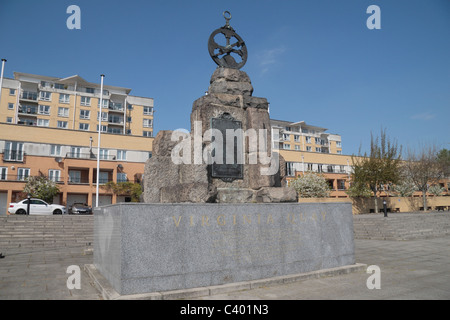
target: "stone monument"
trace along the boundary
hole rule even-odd
[[[285,169],[285,163],[276,151],[272,152],[272,134],[268,109],[269,105],[266,98],[252,97],[253,89],[249,76],[243,71],[239,70],[247,61],[247,51],[245,43],[229,24],[230,15],[225,15],[226,25],[212,33],[209,39],[208,48],[211,57],[218,65],[211,78],[208,93],[194,101],[191,114],[191,133],[183,137],[171,131],[160,131],[154,141],[152,158],[148,160],[145,168],[143,201],[147,203],[180,203],[184,202],[199,203],[249,203],[272,202],[297,202],[297,195],[294,189],[282,187]],[[181,144],[179,137],[186,140],[182,152],[183,162],[176,161],[175,157],[181,157],[177,145]],[[218,36],[222,36],[226,39],[223,45],[217,44]]]
[[[355,265],[351,203],[298,203],[295,191],[282,185],[284,160],[273,149],[271,137],[277,133],[271,131],[267,99],[252,96],[253,89],[248,75],[240,70],[247,58],[247,50],[244,42],[229,25],[229,14],[226,25],[212,33],[208,46],[212,59],[219,65],[212,75],[208,93],[195,101],[192,108],[190,132],[160,131],[153,143],[153,156],[145,166],[143,203],[122,203],[96,208],[94,215],[94,264],[86,267],[94,278],[94,283],[109,283],[116,295],[128,295],[150,293],[149,297],[160,298],[169,291],[176,292],[192,288],[209,287],[200,292],[212,292],[222,285],[248,288],[274,281],[283,282],[301,278],[300,274],[322,270],[354,270]],[[219,45],[215,38],[221,35],[225,36],[225,44]]]

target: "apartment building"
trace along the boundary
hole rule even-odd
[[[288,150],[312,152],[330,154],[342,154],[342,147],[341,136],[336,134],[326,133],[327,129],[320,127],[307,124],[305,121],[293,122],[271,119],[271,127],[279,130],[279,150]]]
[[[83,202],[95,207],[95,200],[97,179],[101,186],[110,181],[118,182],[127,181],[139,183],[143,175],[145,163],[151,155],[153,138],[153,98],[130,96],[130,89],[105,85],[103,93],[103,105],[100,111],[100,85],[88,82],[76,75],[66,78],[55,78],[15,72],[14,79],[3,78],[0,106],[0,214],[6,214],[8,204],[22,199],[26,179],[31,176],[45,176],[57,183],[60,193],[52,202],[69,206],[76,202]],[[128,196],[113,194],[99,187],[99,205],[128,201]],[[99,153],[97,144],[98,138],[99,120],[101,127],[101,144]],[[97,177],[97,157],[100,161],[99,177]]]
[[[323,174],[327,180],[332,190],[330,197],[348,197],[345,191],[349,186],[349,182],[351,171],[351,156],[343,155],[342,150],[341,135],[328,133],[326,128],[315,126],[308,124],[304,121],[294,122],[271,119],[271,127],[279,130],[278,140],[273,139],[274,147],[278,146],[279,151],[286,162],[286,172],[287,182],[306,172],[314,172]]]
[[[100,108],[100,84],[91,83],[76,75],[64,78],[58,78],[24,73],[14,72],[14,79],[3,78],[0,114],[0,122],[29,126],[34,126],[97,132],[99,128],[98,118],[101,118],[101,131],[107,133],[148,137],[153,137],[153,99],[129,95],[131,89],[106,85],[103,88],[102,108]]]

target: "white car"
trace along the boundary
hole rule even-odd
[[[44,201],[39,199],[31,198],[30,201],[30,215],[44,215],[61,214],[65,214],[66,210],[65,206],[54,204],[49,204]],[[9,214],[26,214],[27,212],[28,199],[25,199],[17,203],[10,203],[8,210]]]

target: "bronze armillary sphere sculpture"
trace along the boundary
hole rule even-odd
[[[247,60],[247,49],[245,43],[239,35],[234,30],[229,23],[231,16],[230,12],[226,11],[223,14],[226,21],[226,25],[214,31],[210,36],[208,42],[208,50],[211,57],[218,66],[228,68],[239,69],[243,67]],[[215,38],[217,35],[221,35],[225,37],[225,45],[221,45],[216,42]],[[235,61],[237,57],[239,61]]]

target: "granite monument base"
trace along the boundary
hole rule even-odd
[[[204,287],[283,276],[355,264],[351,203],[281,203],[253,204],[249,203],[235,204],[164,204],[124,203],[97,208],[95,212],[94,251],[94,266],[119,294],[126,295]]]

